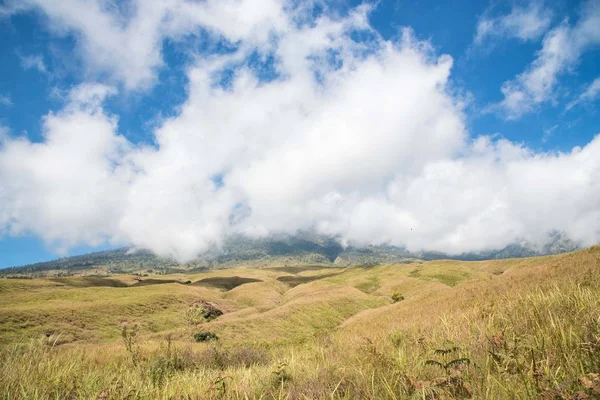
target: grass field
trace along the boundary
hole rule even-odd
[[[0,280],[0,399],[135,399],[281,399],[442,399],[451,398],[504,399],[600,399],[600,246],[581,251],[556,256],[479,262],[437,261],[355,268],[304,266],[256,269],[240,268],[144,278],[141,282],[128,275],[103,277],[84,276],[61,278]],[[394,291],[404,296],[400,302],[391,302]]]

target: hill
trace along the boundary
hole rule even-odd
[[[237,398],[318,399],[406,399],[490,398],[591,399],[600,396],[600,246],[555,256],[481,261],[436,260],[365,267],[344,267],[311,265],[275,266],[257,269],[242,267],[139,278],[130,275],[61,277],[38,279],[0,279],[0,398],[203,399]]]
[[[239,266],[264,267],[283,265],[303,265],[310,264],[336,266],[368,266],[420,260],[452,259],[459,260],[478,260],[526,257],[561,253],[576,250],[578,245],[557,232],[550,236],[545,246],[538,248],[525,242],[512,244],[501,249],[477,253],[464,253],[460,255],[449,255],[442,252],[410,252],[403,248],[392,246],[361,246],[351,245],[344,247],[334,238],[302,232],[293,236],[278,236],[262,239],[253,239],[241,236],[229,237],[219,249],[215,249],[196,260],[181,265],[173,259],[158,257],[149,251],[123,248],[58,259],[29,265],[0,269],[0,275],[14,275],[25,274],[41,276],[49,275],[102,274],[136,273],[140,275],[157,274],[182,273]]]

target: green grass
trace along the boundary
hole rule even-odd
[[[560,256],[477,262],[431,261],[418,266],[406,264],[344,269],[314,269],[291,271],[246,268],[162,277],[180,282],[210,278],[255,280],[224,291],[219,288],[169,283],[145,286],[129,286],[136,281],[127,276],[104,278],[122,282],[128,287],[106,287],[106,282],[76,278],[15,280],[0,280],[0,399],[92,398],[97,399],[220,399],[225,398],[262,399],[440,399],[461,398],[492,399],[592,399],[600,397],[600,246]],[[186,320],[186,311],[200,303],[210,303],[224,314],[209,322]],[[120,335],[136,325],[140,327],[127,350]],[[219,340],[196,344],[194,334],[213,331]],[[306,280],[293,287],[277,280],[280,276],[302,277]],[[391,294],[397,289],[406,299],[392,305]]]
[[[459,283],[467,278],[468,278],[468,276],[464,276],[448,274],[435,274],[430,277],[441,282],[449,286],[455,286]]]
[[[358,289],[368,294],[372,293],[380,287],[379,281],[378,277],[374,276],[371,276],[371,277],[355,286]]]

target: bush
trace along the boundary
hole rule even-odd
[[[188,322],[193,325],[197,325],[206,321],[210,321],[215,319],[224,313],[216,307],[208,303],[193,304],[185,313],[185,317]]]
[[[127,352],[131,358],[133,365],[136,366],[138,365],[141,359],[140,347],[138,341],[137,335],[140,327],[136,324],[131,328],[129,328],[125,325],[123,326],[121,334]]]
[[[222,315],[223,315],[223,312],[219,309],[212,305],[208,303],[204,303],[202,307],[203,312],[202,313],[204,318],[208,321],[209,321],[213,320]]]
[[[174,348],[172,345],[172,340],[170,336],[167,339],[167,346],[162,348],[162,353],[152,359],[149,365],[148,371],[150,379],[154,387],[160,387],[177,371],[181,371],[185,369],[185,361],[178,349]]]
[[[286,382],[292,380],[292,376],[288,370],[288,364],[281,361],[276,364],[274,371],[272,373],[272,384],[277,387],[278,386],[282,386]]]
[[[218,336],[215,333],[207,331],[202,331],[195,334],[194,333],[194,338],[196,342],[206,342],[216,340],[218,340]]]
[[[395,303],[400,301],[404,300],[404,296],[398,292],[396,291],[395,290],[391,297],[393,302]]]

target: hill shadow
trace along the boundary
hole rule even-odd
[[[228,291],[234,288],[242,285],[248,283],[258,282],[262,282],[262,280],[253,278],[242,277],[238,276],[233,276],[229,277],[211,277],[202,279],[191,284],[197,286],[213,287],[219,289]]]
[[[264,268],[267,270],[286,272],[286,273],[295,274],[307,271],[319,270],[331,268],[332,267],[327,267],[319,265],[299,265],[295,266],[290,266],[274,267]]]
[[[113,279],[100,277],[88,276],[90,277],[72,278],[71,277],[65,278],[59,277],[49,279],[51,281],[63,284],[67,286],[78,287],[129,287],[126,283],[121,281],[117,279]]]
[[[161,284],[176,283],[182,284],[182,282],[178,280],[170,279],[145,279],[137,282],[131,285],[131,287],[145,286]]]
[[[337,273],[330,273],[332,274],[327,274],[315,276],[281,276],[276,278],[277,280],[290,286],[290,287],[294,287],[303,284],[318,280],[337,275]]]

